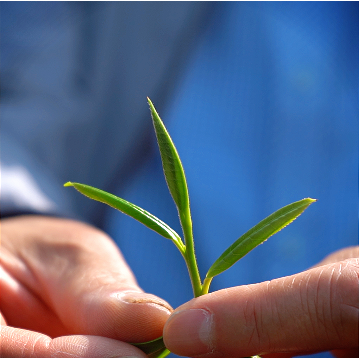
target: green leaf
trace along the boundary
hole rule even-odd
[[[213,264],[208,271],[206,278],[211,278],[221,273],[229,268],[250,251],[286,226],[299,216],[310,204],[316,201],[316,200],[310,198],[306,198],[283,207],[272,214],[257,224],[244,234],[229,247],[223,253]]]
[[[99,189],[83,184],[71,182],[68,182],[63,185],[66,187],[72,186],[82,194],[92,199],[106,204],[128,215],[164,237],[173,241],[183,254],[184,251],[184,245],[179,235],[165,223],[150,213],[143,209],[119,197]]]
[[[189,198],[187,185],[184,170],[177,151],[171,138],[150,99],[147,98],[150,107],[153,123],[155,130],[163,167],[165,178],[170,192],[177,207],[180,212],[187,212],[189,208]]]
[[[152,103],[147,97],[150,108],[154,127],[160,152],[164,174],[169,189],[177,208],[181,225],[183,232],[185,244],[185,252],[184,257],[189,271],[195,298],[201,294],[202,286],[197,264],[194,251],[194,245],[192,229],[192,224],[187,184],[183,167],[177,151],[169,134]]]
[[[165,357],[170,353],[168,349],[166,349],[166,348],[163,341],[163,337],[160,337],[154,340],[142,343],[130,343],[140,349],[150,357],[153,358],[161,358]]]

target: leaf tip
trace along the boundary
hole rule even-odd
[[[154,108],[153,104],[149,97],[147,95],[147,101],[151,109]]]
[[[67,182],[62,186],[67,187],[73,186],[75,185],[71,182],[69,181]]]

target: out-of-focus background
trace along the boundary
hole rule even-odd
[[[166,104],[158,109],[177,147],[184,166],[189,188],[197,255],[203,276],[212,263],[231,243],[252,226],[281,206],[308,196],[318,199],[299,219],[256,249],[227,272],[214,279],[212,289],[267,280],[304,270],[319,261],[330,252],[343,247],[357,244],[357,194],[358,82],[357,61],[358,45],[352,4],[225,3],[219,5],[197,47],[192,53],[185,69],[171,97]],[[172,244],[126,216],[109,209],[106,226],[129,259],[142,285],[148,290],[155,287],[176,306],[192,294],[187,279],[183,280],[185,269],[181,257]],[[118,189],[117,193],[142,206],[170,224],[180,233],[176,210],[164,181],[159,154],[152,134],[153,154],[124,189]],[[145,262],[150,270],[142,271]],[[353,28],[348,26],[351,18]]]
[[[6,2],[1,4],[1,110],[2,216],[24,213],[45,213],[63,215],[85,220],[102,228],[109,233],[120,247],[143,289],[162,297],[175,307],[190,299],[192,292],[183,259],[173,244],[125,215],[88,199],[61,184],[67,181],[83,182],[114,193],[146,209],[166,222],[180,233],[178,217],[164,179],[146,98],[150,97],[172,136],[185,168],[190,195],[196,252],[202,277],[216,258],[237,238],[260,220],[282,206],[305,197],[319,199],[292,224],[254,250],[233,267],[213,280],[212,290],[263,281],[305,270],[335,250],[358,243],[358,2],[158,2]]]

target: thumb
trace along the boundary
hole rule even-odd
[[[359,305],[358,301],[359,285],[359,261],[357,257],[339,262],[323,265],[295,275],[257,284],[237,287],[222,290],[194,299],[180,307],[171,315],[164,328],[164,341],[167,348],[178,355],[187,356],[232,357],[246,357],[254,355],[270,355],[270,353],[310,353],[338,349],[358,349],[358,321]]]
[[[36,331],[52,336],[75,334],[84,334],[107,337],[127,342],[144,342],[161,336],[164,324],[172,310],[168,303],[154,295],[143,293],[117,247],[105,233],[83,223],[69,220],[36,216],[4,220],[2,224],[2,264],[8,276],[3,276],[2,289],[2,311],[9,325]]]

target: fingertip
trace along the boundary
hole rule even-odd
[[[173,309],[166,301],[154,295],[137,291],[129,291],[113,292],[102,297],[90,298],[87,300],[86,319],[85,327],[92,332],[88,334],[100,335],[121,340],[121,341],[137,343],[149,341],[162,336],[163,328]]]
[[[165,324],[164,331],[164,342],[166,346],[170,351],[183,356],[195,356],[208,354],[214,351],[213,339],[214,337],[214,323],[212,313],[204,309],[188,309],[186,310],[179,310],[173,313]]]
[[[125,291],[120,293],[115,293],[113,296],[124,302],[128,304],[141,304],[148,305],[152,306],[161,311],[164,311],[168,316],[173,312],[173,308],[164,300],[154,295],[147,293],[136,291]]]

